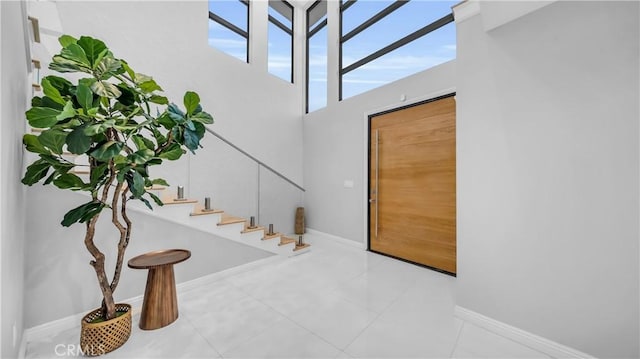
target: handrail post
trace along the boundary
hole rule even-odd
[[[260,177],[260,165],[261,164],[257,163],[257,185],[256,194],[257,198],[256,203],[257,203],[256,208],[256,215],[257,223],[260,223],[260,184],[261,186]]]

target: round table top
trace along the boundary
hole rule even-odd
[[[147,253],[131,258],[128,262],[128,267],[136,269],[147,269],[166,265],[170,265],[182,262],[190,258],[191,254],[190,250],[180,249],[167,249]]]

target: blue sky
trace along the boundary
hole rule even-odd
[[[453,59],[456,53],[455,25],[451,23],[443,27],[347,74],[343,78],[343,98],[347,98]],[[369,28],[343,44],[343,67],[350,64],[390,44],[451,12],[451,7],[460,1],[440,1],[412,0]],[[326,103],[326,28],[312,38],[310,45],[310,96],[309,105],[311,111],[323,107]],[[290,38],[279,29],[269,26],[269,71],[277,76],[288,80],[290,73]],[[209,32],[209,44],[220,49],[244,61],[246,44],[243,38],[210,21]],[[380,0],[360,0],[343,13],[343,30],[345,34],[393,2]],[[237,1],[210,1],[210,6],[220,15],[246,30],[246,14],[237,10],[247,9]]]

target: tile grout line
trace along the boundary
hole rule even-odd
[[[207,339],[193,323],[189,317],[189,316],[185,314],[185,317],[189,323],[191,325],[201,338],[203,338],[208,345],[216,352],[221,359],[224,358],[223,356],[217,348]]]
[[[417,281],[416,278],[413,283],[409,286],[383,309],[379,312],[375,318],[356,335],[352,341],[348,343],[346,347],[342,350],[344,351],[350,347],[368,328],[372,325],[394,304],[412,287]],[[376,313],[366,308],[365,308],[363,309]],[[350,354],[345,352],[347,355],[351,356]]]
[[[466,324],[467,323],[463,320],[461,320],[462,324],[456,336],[456,339],[451,352],[449,356],[449,358],[453,358],[453,356],[457,349],[462,332]]]

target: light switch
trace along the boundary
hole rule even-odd
[[[352,180],[345,180],[344,183],[344,188],[354,188],[354,181]]]

